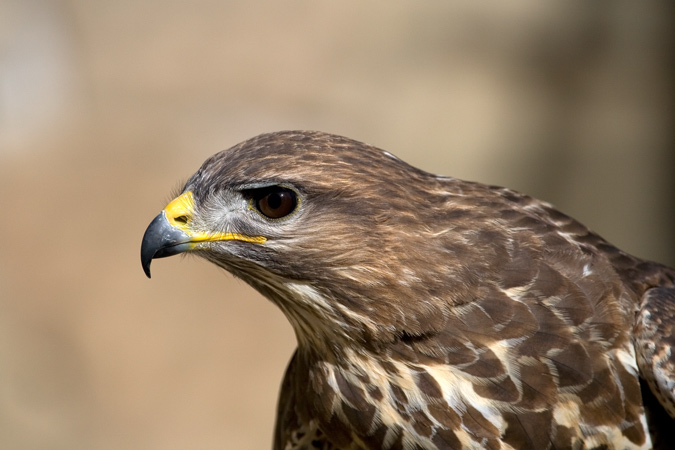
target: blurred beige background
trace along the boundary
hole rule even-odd
[[[138,257],[143,230],[170,198],[170,193],[211,154],[261,132],[285,129],[315,129],[342,134],[379,146],[428,171],[517,188],[552,202],[633,254],[675,264],[675,158],[673,154],[673,6],[667,2],[539,2],[534,0],[469,2],[309,2],[0,0],[0,443],[2,449],[269,449],[278,385],[294,346],[293,332],[280,312],[242,283],[200,260],[175,258],[154,262],[152,281],[144,277]]]

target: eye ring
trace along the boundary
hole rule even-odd
[[[290,189],[279,186],[274,186],[263,190],[254,196],[253,203],[256,209],[265,217],[271,219],[280,219],[286,217],[291,214],[296,210],[298,203],[298,198],[296,192]]]

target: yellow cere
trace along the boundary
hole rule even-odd
[[[192,215],[194,207],[193,191],[188,191],[173,200],[165,207],[164,212],[168,221],[171,225],[184,231],[188,231],[188,227],[192,219]]]
[[[192,191],[187,191],[172,201],[165,207],[164,212],[168,221],[172,226],[181,230],[190,236],[190,242],[197,242],[226,240],[235,240],[254,243],[263,243],[267,241],[267,238],[260,236],[249,236],[237,233],[225,232],[213,233],[195,232],[190,229],[194,207],[194,200]]]

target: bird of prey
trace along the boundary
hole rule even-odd
[[[210,157],[186,183],[181,193],[152,221],[144,235],[141,250],[142,266],[149,277],[151,260],[184,252],[198,254],[248,283],[280,308],[294,327],[298,345],[282,382],[273,449],[628,449],[673,448],[675,428],[675,270],[625,253],[551,205],[508,189],[434,175],[413,167],[385,151],[344,137],[318,132],[288,131],[260,135]]]

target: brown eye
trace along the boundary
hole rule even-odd
[[[270,190],[266,191],[264,195],[256,200],[256,208],[265,216],[272,219],[277,219],[285,217],[294,211],[297,206],[297,196],[295,192],[289,189],[279,187],[275,187]]]

